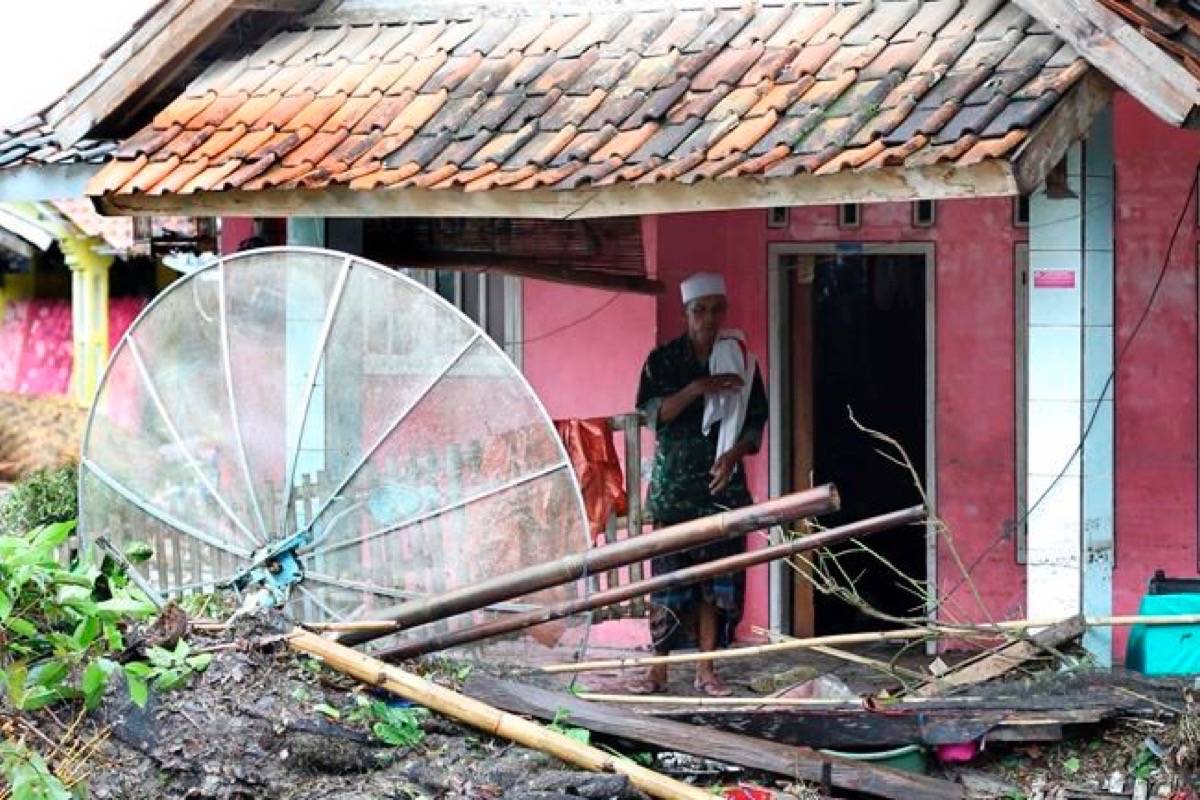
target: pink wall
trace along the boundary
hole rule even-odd
[[[1162,288],[1144,325],[1118,369],[1116,384],[1116,562],[1114,578],[1114,614],[1134,613],[1154,569],[1165,569],[1170,576],[1188,577],[1197,575],[1197,283],[1197,212],[1194,198],[1187,207]],[[1160,269],[1181,208],[1200,163],[1200,132],[1171,129],[1123,93],[1117,97],[1114,135],[1117,199],[1116,230],[1116,291],[1117,353],[1124,346],[1145,306]],[[1123,655],[1126,630],[1115,630],[1116,655]]]

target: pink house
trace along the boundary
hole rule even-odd
[[[222,248],[231,251],[253,236],[355,252],[415,272],[503,342],[555,417],[606,416],[631,410],[640,364],[651,348],[682,331],[678,282],[696,269],[723,272],[730,290],[730,324],[743,330],[767,377],[773,413],[766,448],[745,466],[757,497],[833,480],[842,490],[846,520],[891,510],[926,498],[943,526],[889,533],[871,541],[894,569],[863,553],[838,556],[862,596],[885,614],[971,621],[1133,613],[1155,569],[1179,578],[1200,575],[1198,209],[1200,55],[1188,31],[1200,21],[1185,3],[1165,2],[1156,21],[1123,0],[774,3],[736,10],[714,3],[676,14],[648,2],[627,14],[585,13],[572,6],[536,22],[516,0],[495,0],[495,17],[451,19],[405,5],[349,1],[251,15],[240,45],[197,39],[177,46],[194,64],[186,79],[139,96],[135,75],[153,74],[154,65],[113,65],[114,100],[65,98],[47,114],[78,133],[86,110],[121,142],[76,184],[109,213],[204,213],[223,217]],[[882,624],[812,590],[782,565],[752,570],[743,635],[757,626],[793,632],[875,629]],[[886,460],[853,419],[900,442],[914,471]],[[1097,627],[1086,642],[1100,658],[1123,657],[1123,630]],[[643,642],[644,630],[626,623],[605,633],[617,642]],[[0,172],[0,199],[15,188],[21,166]]]

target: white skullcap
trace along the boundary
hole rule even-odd
[[[682,301],[685,306],[697,298],[714,295],[727,295],[724,277],[718,274],[701,272],[693,274],[684,280],[680,285]]]

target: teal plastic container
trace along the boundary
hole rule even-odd
[[[1200,675],[1200,625],[1194,624],[1175,625],[1133,626],[1127,643],[1125,667],[1148,675]],[[1167,615],[1200,614],[1200,580],[1174,580],[1165,578],[1160,570],[1150,582],[1150,586],[1139,607],[1139,615]]]

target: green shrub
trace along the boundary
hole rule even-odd
[[[14,485],[7,494],[0,497],[0,535],[18,536],[26,532],[46,525],[73,520],[77,515],[77,469],[73,465],[52,470],[40,471]]]

